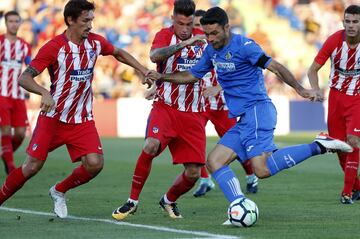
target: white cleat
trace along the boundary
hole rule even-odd
[[[67,207],[66,203],[65,194],[56,190],[55,187],[56,186],[50,187],[49,194],[52,199],[54,203],[54,213],[60,218],[66,218],[68,214]]]
[[[348,144],[345,142],[331,137],[327,134],[323,133],[319,133],[321,134],[317,135],[314,141],[322,145],[326,150],[326,152],[331,152],[329,153],[338,152],[342,152],[349,153],[353,152],[353,148]]]
[[[233,225],[232,224],[229,219],[227,220],[223,223],[221,224],[227,226],[229,225]]]

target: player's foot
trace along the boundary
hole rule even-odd
[[[226,220],[226,221],[221,224],[227,226],[229,225],[232,225],[229,219]]]
[[[162,197],[159,202],[159,204],[164,211],[166,211],[171,218],[176,219],[182,218],[181,214],[180,213],[176,203],[173,203],[169,204],[165,203],[164,197]]]
[[[321,149],[321,154],[325,153],[344,152],[349,153],[353,151],[353,148],[349,145],[346,143],[342,141],[331,137],[327,134],[323,133],[319,133],[314,140],[319,146]]]
[[[52,199],[54,203],[54,213],[60,218],[66,218],[68,214],[65,196],[65,194],[56,190],[55,185],[49,189],[49,194]]]
[[[128,201],[120,207],[113,211],[112,216],[114,219],[118,220],[122,220],[126,218],[129,214],[133,214],[136,212],[137,208],[137,204],[133,202]]]
[[[360,190],[354,190],[352,194],[352,199],[353,201],[360,200]]]
[[[194,191],[193,196],[196,197],[200,197],[205,195],[206,193],[215,188],[215,184],[214,183],[211,179],[212,178],[202,178],[200,181],[200,183],[196,190]]]
[[[353,201],[350,195],[343,194],[341,197],[340,202],[343,204],[353,204]]]
[[[258,189],[258,178],[254,175],[249,175],[251,176],[246,176],[247,185],[246,188],[247,193],[251,193],[253,194],[257,193]]]

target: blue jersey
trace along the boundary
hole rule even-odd
[[[217,50],[213,48],[211,44],[207,47],[198,63],[189,70],[193,76],[201,79],[203,76],[214,68],[217,74],[219,83],[223,89],[226,102],[229,109],[229,117],[235,117],[240,116],[248,108],[261,101],[270,101],[266,91],[262,69],[257,66],[258,60],[265,54],[258,44],[252,40],[237,34],[232,34],[229,43],[221,49]],[[271,57],[264,65],[265,69],[271,61]]]

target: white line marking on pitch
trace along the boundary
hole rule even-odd
[[[242,237],[238,237],[229,235],[213,234],[206,232],[200,231],[196,231],[182,230],[165,227],[139,224],[135,224],[124,222],[115,221],[115,220],[95,218],[89,218],[73,216],[68,216],[67,219],[86,221],[100,222],[118,225],[125,226],[141,228],[158,231],[170,232],[182,234],[187,234],[199,236],[206,237],[214,239],[216,238],[221,239],[239,239]],[[53,217],[56,216],[54,215],[56,214],[37,211],[21,209],[2,207],[0,207],[0,210],[12,212],[17,212],[36,215]]]

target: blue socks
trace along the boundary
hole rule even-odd
[[[321,154],[321,150],[319,146],[314,141],[313,143],[293,146],[287,147],[276,151],[270,156],[268,158],[266,162],[268,168],[270,172],[271,176],[285,169],[292,167],[301,162],[312,156],[316,155]]]
[[[238,179],[229,166],[224,166],[212,173],[212,176],[216,181],[227,199],[230,203],[234,201],[235,199],[244,197],[244,196],[241,190],[239,181]]]

